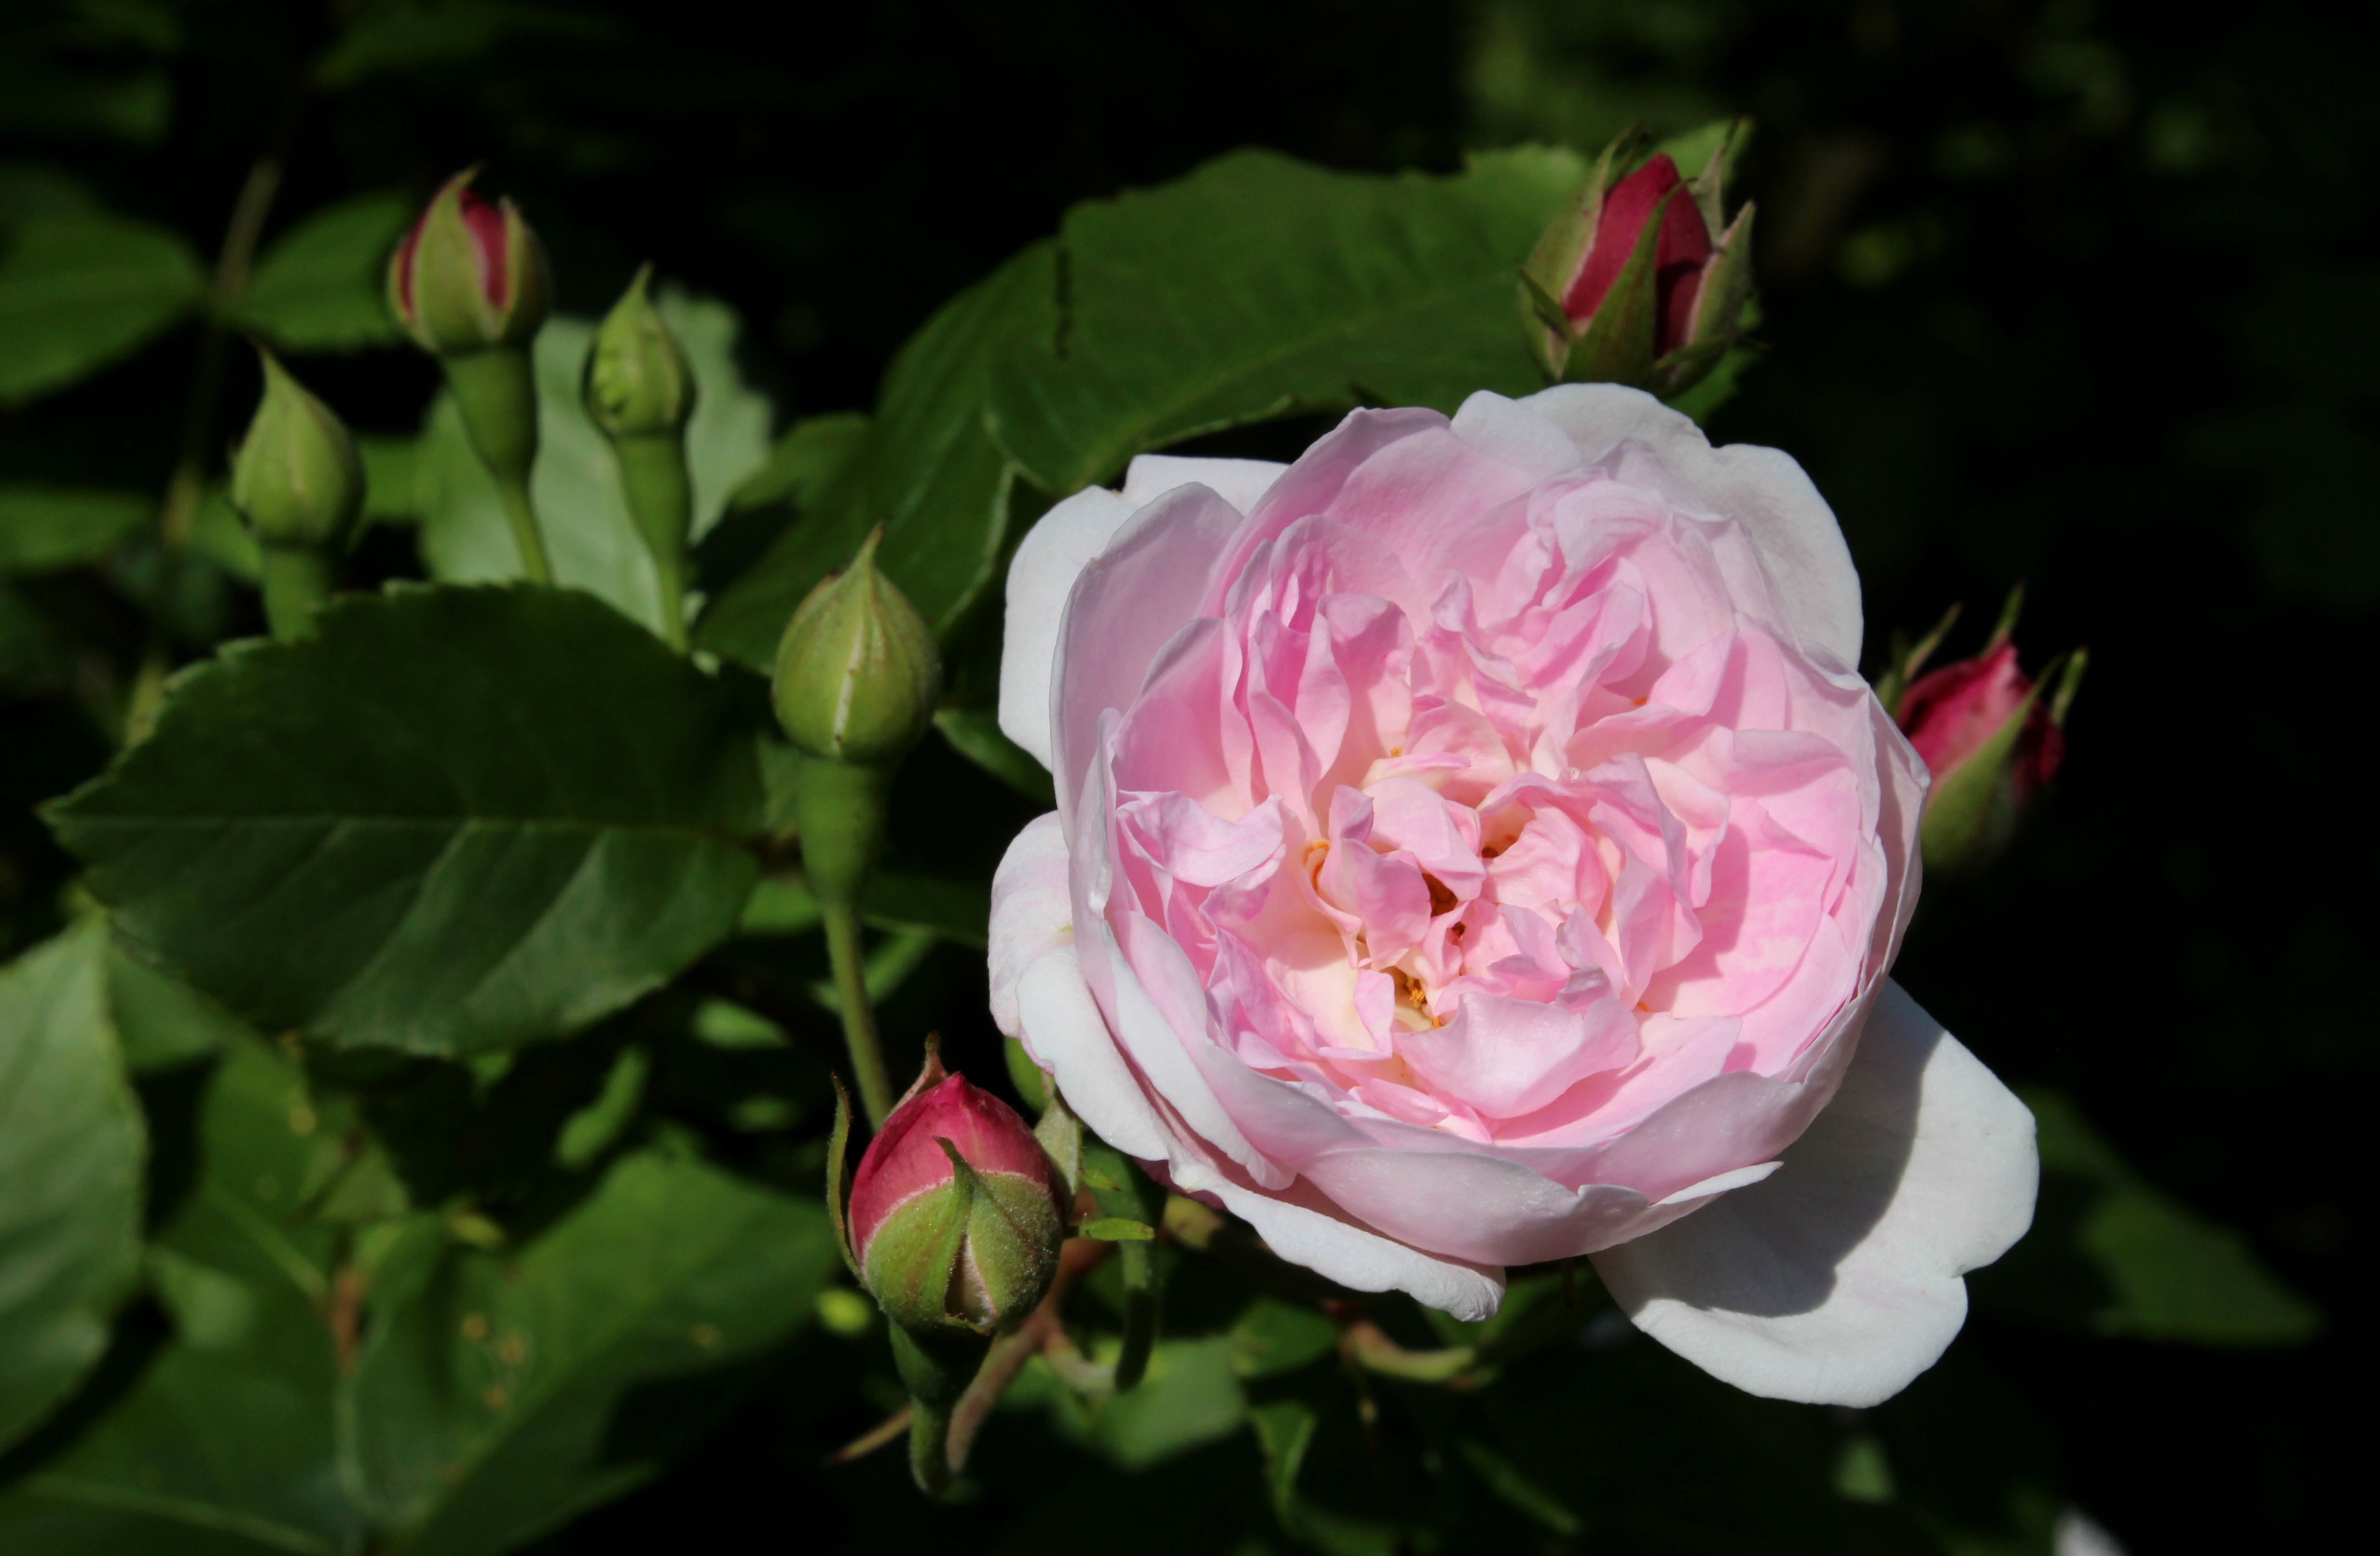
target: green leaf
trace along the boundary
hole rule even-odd
[[[346,350],[396,343],[404,336],[385,300],[384,270],[392,250],[414,214],[414,202],[398,191],[377,191],[354,196],[317,212],[277,238],[262,254],[233,311],[237,327],[263,335],[285,352]]]
[[[107,991],[127,1069],[136,1074],[173,1067],[206,1057],[254,1032],[222,1007],[164,971],[145,963],[111,937],[106,967]]]
[[[112,1315],[139,1268],[144,1144],[140,1115],[123,1076],[105,989],[106,930],[93,919],[0,968],[0,1449],[11,1444],[47,1416],[97,1362],[106,1346]]]
[[[331,1234],[294,1220],[300,1190],[325,1143],[296,1069],[260,1043],[237,1046],[210,1084],[198,1127],[203,1177],[161,1240],[151,1274],[177,1335],[90,1429],[0,1501],[0,1547],[18,1556],[112,1551],[346,1553],[359,1542],[361,1522],[336,1473],[336,1355],[321,1305],[327,1289]]]
[[[1478,388],[1522,395],[1543,383],[1512,318],[1512,271],[1585,174],[1570,152],[1525,149],[1479,156],[1459,176],[1377,177],[1332,173],[1264,152],[1233,152],[1171,185],[1075,206],[1062,227],[1066,308],[1035,351],[1008,353],[994,373],[994,435],[1045,492],[1066,492],[1115,474],[1133,455],[1204,432],[1301,412],[1345,410],[1363,404],[1430,405],[1450,411]]]
[[[1494,1494],[1559,1537],[1576,1537],[1583,1527],[1578,1515],[1513,1463],[1477,1440],[1465,1440],[1459,1445],[1463,1459]]]
[[[1101,1401],[1086,1432],[1090,1443],[1123,1468],[1140,1470],[1239,1430],[1246,1416],[1246,1404],[1232,1364],[1235,1349],[1228,1336],[1209,1336],[1194,1340],[1160,1341],[1153,1349],[1144,1379],[1136,1388]]]
[[[522,0],[384,0],[358,7],[339,40],[315,63],[314,77],[321,85],[333,88],[349,87],[372,76],[463,65],[480,58],[510,40],[600,41],[615,36],[618,23],[560,6],[531,4]]]
[[[2029,1089],[2023,1094],[2036,1119],[2044,1178],[2032,1231],[2000,1260],[1970,1279],[1980,1308],[2059,1328],[2145,1340],[2223,1346],[2284,1345],[2308,1341],[2321,1329],[2322,1313],[2267,1270],[2238,1233],[2197,1214],[2145,1181],[2089,1124],[2071,1100],[2055,1091]]]
[[[1045,805],[1054,805],[1054,785],[1050,775],[1035,757],[1011,741],[1000,728],[995,709],[945,707],[937,712],[934,723],[953,748],[1022,795]]]
[[[28,573],[72,567],[97,560],[149,522],[155,511],[154,500],[141,493],[37,486],[0,486],[0,573]]]
[[[597,1193],[515,1258],[439,1246],[428,1236],[388,1268],[353,1387],[360,1478],[375,1524],[393,1529],[392,1548],[419,1556],[477,1556],[509,1550],[643,1482],[706,1429],[763,1355],[808,1321],[835,1257],[822,1208],[754,1187],[700,1163],[640,1155],[614,1166]]]
[[[534,348],[540,432],[531,492],[558,583],[588,590],[658,632],[661,621],[658,583],[650,553],[629,515],[612,446],[585,411],[579,381],[595,326],[585,319],[555,318],[539,334]],[[745,384],[733,359],[738,322],[726,306],[665,287],[657,306],[693,363],[698,394],[686,438],[697,536],[717,522],[732,494],[768,458],[769,400]],[[469,443],[451,395],[442,394],[433,404],[419,447],[417,475],[423,554],[434,577],[456,583],[519,577],[519,559],[493,480]]]
[[[37,217],[23,224],[0,267],[0,404],[21,402],[67,386],[129,353],[184,316],[199,303],[207,284],[198,256],[181,237],[168,229],[123,216],[96,213]]]
[[[1127,1218],[1108,1216],[1087,1220],[1076,1228],[1076,1234],[1098,1241],[1113,1242],[1143,1242],[1154,1239],[1156,1230],[1148,1223]]]
[[[336,1042],[452,1054],[503,1047],[584,1026],[658,985],[732,930],[758,871],[737,839],[758,829],[759,795],[750,735],[729,692],[596,600],[570,590],[399,587],[382,596],[344,596],[319,615],[320,639],[300,645],[244,643],[177,679],[151,735],[49,814],[128,937],[227,1006],[273,1028],[298,1027]]]
[[[1267,1378],[1300,1369],[1335,1351],[1338,1342],[1338,1328],[1328,1316],[1312,1307],[1267,1296],[1253,1302],[1229,1332],[1235,1347],[1234,1369],[1243,1378]]]
[[[833,432],[821,432],[813,490],[795,490],[803,516],[707,612],[695,635],[698,645],[767,671],[790,614],[819,580],[846,565],[870,527],[886,523],[876,562],[938,630],[947,632],[991,581],[1007,539],[1014,469],[985,430],[991,367],[1004,353],[1050,338],[1055,321],[1053,249],[1046,241],[1030,246],[940,310],[904,346],[887,371],[873,421],[864,440],[851,419],[836,419]],[[829,443],[849,465],[832,465]]]

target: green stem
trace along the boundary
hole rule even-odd
[[[990,1347],[990,1339],[960,1329],[916,1333],[896,1323],[890,1326],[889,1336],[896,1368],[911,1398],[910,1458],[913,1476],[920,1489],[933,1496],[944,1491],[951,1478],[950,1428],[954,1407],[980,1368]]]
[[[806,757],[796,778],[795,818],[808,884],[820,903],[844,1027],[862,1104],[873,1126],[881,1127],[895,1099],[878,1039],[867,987],[859,911],[860,896],[883,833],[891,774],[881,770]]]
[[[539,440],[537,396],[530,352],[519,347],[496,347],[440,358],[471,443],[494,480],[519,553],[524,576],[536,583],[550,583],[553,576],[530,498],[530,477]]]
[[[919,1489],[930,1496],[938,1496],[947,1489],[951,1477],[947,1447],[952,1413],[951,1404],[932,1404],[913,1399],[909,1423],[909,1458],[913,1477]]]
[[[313,614],[331,595],[333,571],[329,559],[319,552],[301,548],[267,547],[261,551],[261,577],[265,612],[274,639],[286,642],[310,638],[315,635]]]
[[[614,444],[628,507],[653,561],[659,585],[664,639],[682,652],[686,647],[684,555],[692,517],[692,496],[682,432],[622,438]]]
[[[894,1097],[876,1030],[866,984],[859,915],[853,905],[823,906],[824,927],[846,1042],[862,1103],[873,1127],[880,1128],[892,1108]]]

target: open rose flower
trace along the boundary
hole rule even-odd
[[[1015,839],[995,880],[990,956],[993,1009],[1099,1135],[1249,1222],[1277,1253],[1357,1290],[1398,1289],[1465,1319],[1495,1309],[1507,1267],[1587,1254],[1638,1327],[1720,1377],[1760,1394],[1857,1404],[1884,1399],[1934,1361],[1963,1320],[1963,1272],[1996,1258],[2029,1224],[2037,1172],[2030,1115],[1994,1076],[1885,978],[1915,898],[1924,768],[1858,675],[1859,587],[1833,516],[1797,465],[1771,449],[1709,446],[1693,422],[1628,388],[1567,384],[1519,402],[1478,394],[1453,419],[1419,409],[1357,412],[1293,464],[1138,458],[1121,492],[1087,490],[1051,510],[1021,546],[1010,577],[1001,720],[1055,775],[1059,806]]]

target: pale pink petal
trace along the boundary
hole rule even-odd
[[[989,929],[990,1004],[996,1027],[1009,1037],[1022,1037],[1017,985],[1027,968],[1046,952],[1071,943],[1073,913],[1064,835],[1054,810],[1035,819],[1011,843],[993,878]]]
[[[1052,762],[1050,718],[1054,664],[1066,602],[1079,575],[1102,552],[1134,511],[1134,505],[1107,489],[1095,487],[1080,492],[1050,508],[1020,541],[1008,574],[999,695],[999,719],[1003,734],[1049,767]]]
[[[1187,457],[1158,454],[1135,456],[1128,465],[1121,496],[1129,506],[1136,508],[1178,487],[1196,483],[1211,489],[1244,515],[1250,513],[1288,466],[1267,460]]]
[[[1727,1195],[1670,1227],[1597,1255],[1597,1272],[1642,1330],[1717,1376],[1754,1393],[1810,1403],[1871,1406],[1897,1392],[1937,1359],[1962,1324],[1967,1304],[1962,1274],[1994,1260],[2030,1226],[2039,1172],[2031,1113],[1989,1071],[1895,986],[1888,986],[1860,1039],[1860,1050],[1833,1101],[1783,1156],[1783,1167],[1765,1183]]]

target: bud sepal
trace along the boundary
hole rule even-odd
[[[441,358],[502,347],[526,347],[551,310],[552,280],[542,248],[509,198],[492,204],[470,187],[479,170],[476,165],[454,176],[435,193],[392,254],[387,276],[388,300],[398,321],[422,349]]]

